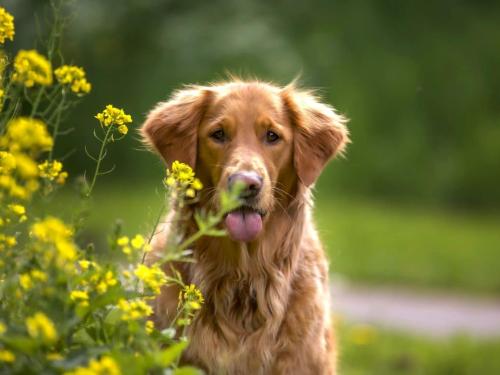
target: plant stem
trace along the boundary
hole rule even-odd
[[[86,194],[86,198],[89,198],[95,185],[101,164],[102,160],[103,160],[103,156],[105,149],[105,147],[108,142],[109,136],[111,133],[113,129],[112,128],[113,124],[109,125],[106,132],[100,148],[99,155],[96,162],[96,168],[90,185]]]
[[[51,149],[49,153],[48,160],[52,161],[53,156],[53,152],[57,136],[58,136],[58,131],[60,123],[61,115],[61,110],[64,104],[66,96],[64,90],[62,96],[62,97],[60,102],[58,106],[55,111],[56,113],[56,117],[52,134],[53,143],[53,147]]]
[[[43,85],[38,92],[30,114],[30,117],[33,118],[36,113],[37,110],[40,103],[41,98],[45,89]]]

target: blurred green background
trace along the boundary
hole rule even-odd
[[[171,1],[149,0],[107,1],[69,1],[67,28],[62,49],[67,61],[84,67],[94,88],[66,121],[76,130],[59,143],[59,157],[75,149],[65,163],[74,177],[92,166],[83,151],[84,145],[93,145],[94,115],[110,102],[132,114],[137,129],[152,106],[184,83],[203,83],[224,78],[226,71],[286,84],[300,73],[302,85],[318,89],[323,98],[352,120],[349,125],[353,142],[344,158],[329,164],[317,186],[317,216],[320,232],[331,256],[332,271],[355,281],[376,285],[381,283],[444,289],[498,297],[500,293],[500,47],[500,2],[490,1],[300,1]],[[123,218],[126,232],[147,231],[161,199],[156,193],[164,169],[156,156],[144,151],[134,131],[125,140],[111,147],[108,165],[117,164],[116,172],[99,180],[94,203],[100,213],[91,215],[89,237],[101,242],[116,217]],[[389,333],[378,335],[381,344],[372,352],[360,352],[345,342],[344,373],[494,373],[493,356],[483,357],[498,348],[499,343],[437,342]],[[4,0],[4,6],[16,17],[16,37],[11,50],[32,48],[36,35],[43,35],[46,0]],[[68,212],[68,194],[62,194],[58,202],[62,212]],[[402,365],[396,360],[404,349]],[[39,17],[39,26],[33,21],[35,12]],[[37,44],[42,49],[43,38]]]

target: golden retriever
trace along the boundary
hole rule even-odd
[[[293,83],[283,88],[265,82],[231,79],[230,81],[206,86],[190,86],[175,92],[168,101],[160,103],[151,111],[141,131],[145,141],[155,149],[168,164],[176,160],[190,164],[205,186],[194,209],[201,207],[214,208],[217,203],[210,192],[226,189],[237,180],[246,187],[241,195],[245,206],[228,214],[223,223],[228,233],[228,237],[203,237],[193,247],[194,263],[176,264],[186,283],[195,283],[205,296],[205,302],[188,330],[189,344],[182,361],[198,366],[210,374],[335,374],[335,346],[330,319],[328,274],[328,264],[312,220],[311,188],[326,163],[348,143],[346,119],[329,106],[321,103],[311,92],[298,89]],[[154,321],[159,328],[167,326],[176,314],[179,290],[175,286],[164,287],[154,304]],[[163,251],[169,234],[169,225],[165,224],[155,236],[153,250],[148,257],[147,263],[155,262]],[[186,232],[196,230],[192,222]]]

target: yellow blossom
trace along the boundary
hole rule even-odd
[[[81,67],[67,65],[63,65],[55,70],[54,73],[58,82],[64,85],[69,85],[72,91],[77,94],[85,94],[90,92],[91,88],[91,84],[87,81],[85,72]]]
[[[107,105],[105,109],[100,113],[98,113],[95,117],[102,125],[106,126],[115,125],[119,127],[122,125],[125,125],[132,122],[132,117],[125,113],[123,109],[118,109],[111,105]]]
[[[108,270],[98,282],[96,287],[97,291],[99,294],[103,294],[108,291],[109,287],[111,287],[117,284],[117,280],[115,276],[111,270]]]
[[[117,129],[118,129],[118,130],[121,134],[126,135],[128,132],[128,127],[125,125],[119,125]]]
[[[159,294],[161,286],[166,285],[167,279],[164,272],[163,272],[158,264],[154,264],[153,266],[149,267],[143,264],[139,264],[135,270],[134,273],[144,284],[156,294]]]
[[[203,296],[201,292],[194,284],[190,284],[185,286],[179,295],[179,304],[185,303],[188,309],[197,310],[201,308],[201,306],[204,302]]]
[[[88,268],[91,267],[95,267],[95,262],[87,260],[82,260],[78,261],[79,266],[84,270],[90,269]]]
[[[82,306],[88,306],[89,302],[88,301],[89,299],[88,292],[84,291],[76,290],[74,290],[70,292],[70,299],[73,301],[78,303]]]
[[[38,165],[38,168],[40,177],[45,178],[51,181],[57,178],[62,171],[63,166],[62,163],[56,160],[55,161],[51,161],[45,160],[44,162]]]
[[[26,327],[30,336],[34,338],[40,338],[44,342],[49,344],[57,341],[58,337],[57,331],[53,322],[43,313],[37,311],[33,316],[26,319]]]
[[[147,321],[146,321],[145,325],[145,329],[148,334],[152,333],[154,329],[154,325],[153,321],[149,320]]]
[[[103,356],[100,360],[92,359],[89,363],[87,367],[79,367],[74,370],[69,372],[65,372],[64,375],[121,375],[121,371],[118,365],[111,357],[107,356]]]
[[[0,349],[0,362],[2,362],[11,363],[15,361],[15,355],[11,351],[7,350]]]
[[[129,243],[129,238],[126,236],[122,236],[117,239],[117,245],[122,247],[128,245]]]
[[[153,312],[152,308],[148,304],[141,300],[128,301],[124,299],[120,299],[118,303],[118,307],[122,312],[122,320],[135,320],[143,318],[150,316]]]
[[[30,234],[42,243],[50,244],[54,246],[57,251],[56,261],[59,266],[63,266],[67,261],[71,261],[75,259],[77,254],[77,249],[72,240],[73,230],[60,220],[53,217],[48,217],[43,220],[32,225]]]
[[[2,7],[0,7],[0,44],[4,44],[5,40],[8,39],[13,40],[15,34],[14,21],[14,17],[9,13]]]
[[[4,151],[0,151],[0,174],[5,174],[9,173],[14,169],[16,168],[16,161],[15,157],[11,153]]]
[[[4,323],[0,322],[0,335],[3,335],[7,330],[7,328]]]
[[[14,72],[12,76],[12,80],[21,84],[29,88],[37,84],[44,86],[48,86],[52,84],[52,70],[51,63],[46,58],[46,57],[40,54],[35,50],[20,50],[14,60]]]
[[[21,286],[24,290],[28,290],[32,288],[33,286],[32,280],[30,275],[26,273],[25,274],[21,274],[19,277],[19,282]]]
[[[25,151],[35,155],[44,151],[50,151],[53,146],[53,139],[49,134],[46,126],[41,120],[25,117],[18,117],[8,122],[5,135],[0,138],[0,146],[8,148],[10,152]]]
[[[144,238],[142,235],[138,234],[131,240],[131,245],[136,249],[140,249],[144,246],[145,242]]]

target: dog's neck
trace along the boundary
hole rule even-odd
[[[269,319],[284,316],[291,289],[291,283],[302,255],[300,251],[305,222],[310,210],[309,189],[305,188],[297,193],[302,195],[294,199],[286,206],[271,212],[265,223],[263,231],[257,240],[247,244],[234,241],[227,237],[202,238],[195,245],[193,250],[196,262],[190,266],[189,281],[197,284],[205,295],[206,304],[201,318],[209,321],[220,321],[212,318],[214,314],[228,322],[234,321],[233,334],[249,334],[259,329],[268,329],[273,333],[279,327],[267,327],[267,321],[279,322],[281,319]]]

